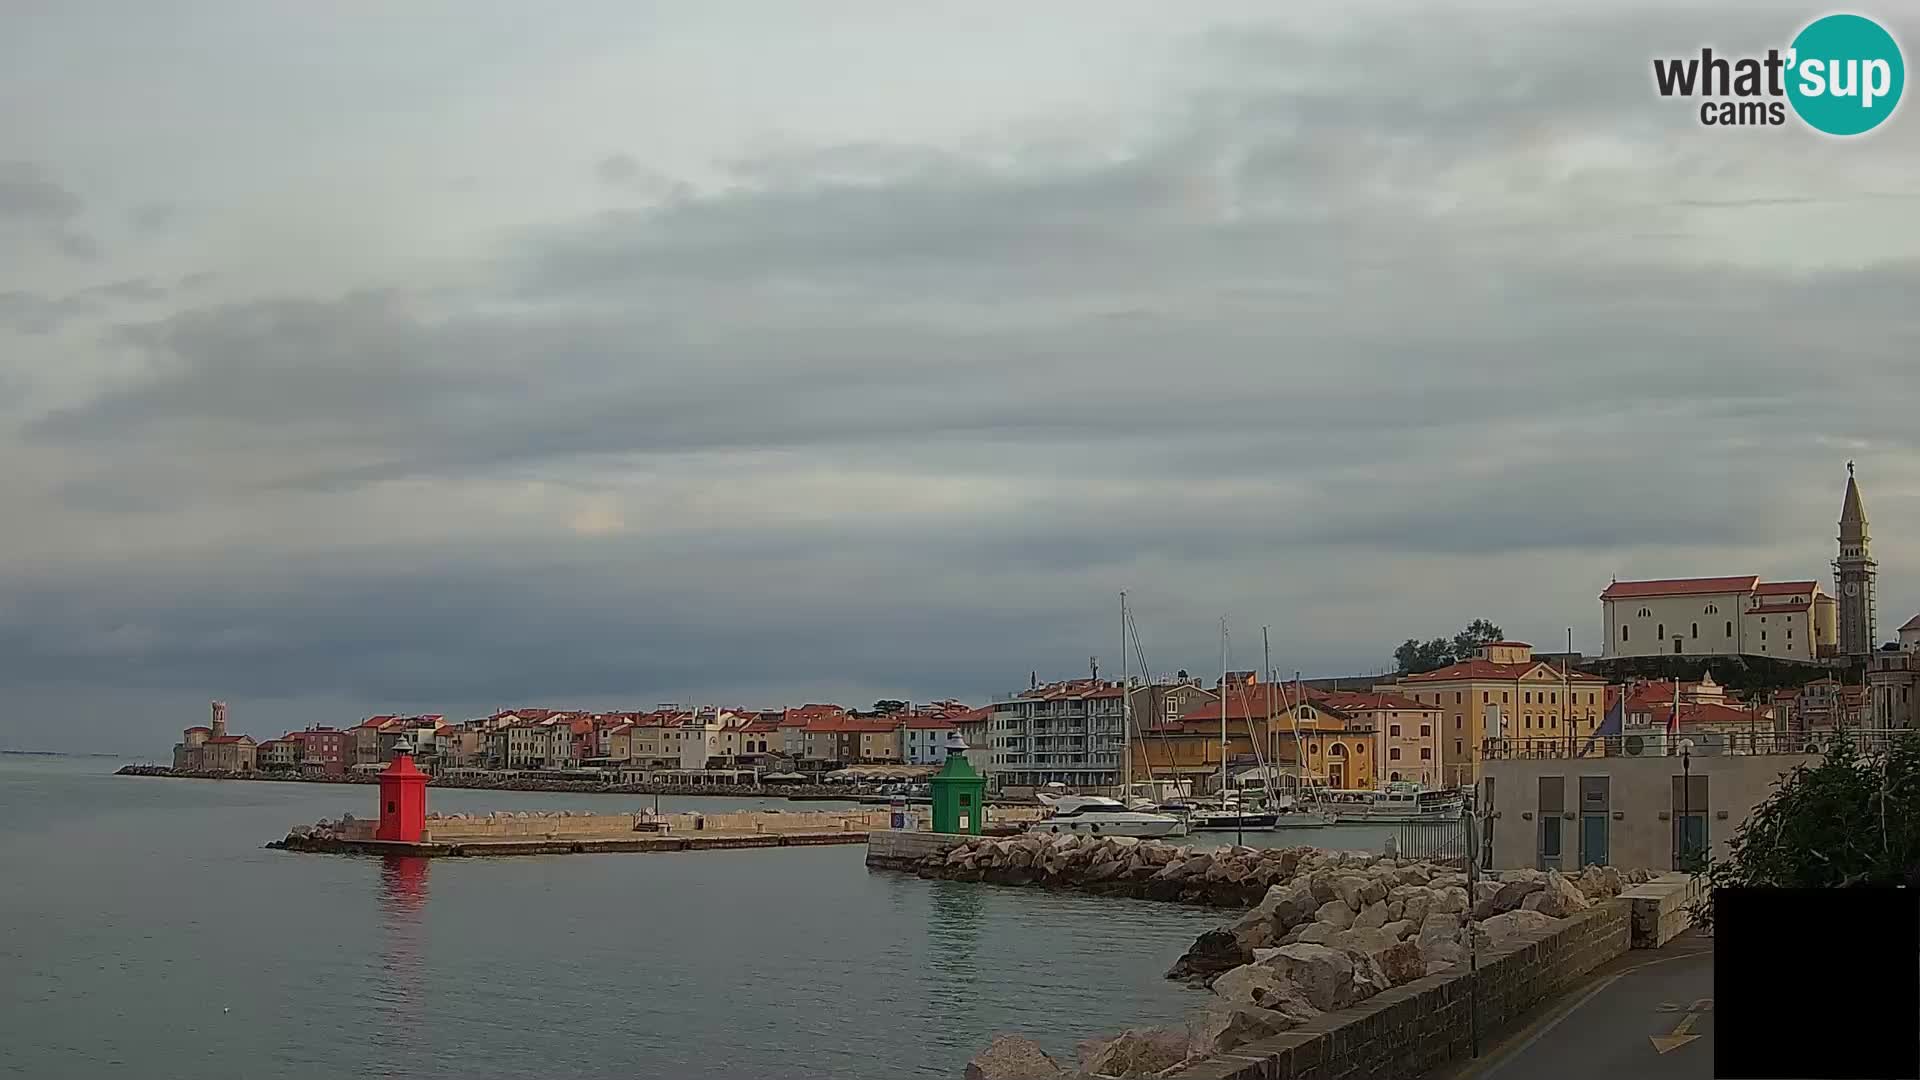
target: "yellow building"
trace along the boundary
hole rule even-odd
[[[1475,658],[1430,672],[1402,676],[1397,682],[1376,687],[1439,709],[1443,718],[1437,735],[1441,782],[1449,786],[1474,783],[1484,739],[1491,737],[1522,738],[1584,737],[1591,734],[1604,716],[1606,705],[1606,680],[1583,672],[1562,670],[1532,657],[1532,645],[1518,642],[1496,642],[1482,647]]]
[[[1133,750],[1133,781],[1183,779],[1191,781],[1196,792],[1218,790],[1223,756],[1229,773],[1266,763],[1273,771],[1277,787],[1284,791],[1297,787],[1374,788],[1380,782],[1381,735],[1371,710],[1343,708],[1311,690],[1302,692],[1292,685],[1261,684],[1250,680],[1233,685],[1224,696],[1206,700],[1174,721],[1144,725]],[[1226,719],[1224,746],[1221,733],[1223,707]],[[1391,695],[1356,695],[1371,698]]]

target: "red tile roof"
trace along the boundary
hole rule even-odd
[[[212,728],[202,725],[198,725],[184,729],[184,733],[203,732],[211,733]]]
[[[1398,694],[1374,692],[1331,691],[1326,692],[1308,690],[1309,700],[1317,703],[1322,702],[1331,707],[1344,711],[1413,710],[1427,712],[1441,712],[1439,705],[1420,703]]]
[[[1536,669],[1544,669],[1557,680],[1562,678],[1561,671],[1544,661],[1534,660],[1517,663],[1497,663],[1483,659],[1476,658],[1433,671],[1402,676],[1402,682],[1424,683],[1474,679],[1512,681],[1523,677]],[[1572,682],[1585,685],[1604,683],[1604,679],[1584,672],[1572,671],[1565,677]]]
[[[916,730],[946,730],[955,729],[956,725],[950,720],[938,717],[920,716],[915,716],[908,719],[905,726],[909,729]]]
[[[1819,587],[1816,581],[1790,581],[1788,582],[1770,582],[1758,584],[1754,591],[1762,595],[1788,595],[1805,593],[1809,594]]]
[[[1743,576],[1635,581],[1614,581],[1601,595],[1601,599],[1615,599],[1741,592],[1752,592],[1760,580],[1756,574]]]

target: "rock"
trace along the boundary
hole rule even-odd
[[[1420,926],[1419,937],[1424,938],[1444,935],[1450,937],[1457,935],[1460,928],[1459,916],[1445,913],[1433,913]]]
[[[1226,1052],[1246,1043],[1280,1033],[1298,1025],[1302,1020],[1281,1012],[1252,1006],[1221,1003],[1210,1007],[1195,1016],[1189,1023],[1187,1049],[1193,1056],[1207,1056]]]
[[[1356,916],[1356,911],[1342,900],[1336,899],[1322,904],[1315,912],[1315,921],[1328,924],[1339,930],[1343,930],[1351,926]]]
[[[1202,933],[1189,950],[1178,959],[1167,974],[1167,978],[1209,981],[1220,974],[1252,961],[1251,949],[1242,945],[1236,936],[1230,931],[1216,929]]]
[[[289,838],[305,839],[313,835],[315,830],[312,827],[300,825],[295,825],[289,831]]]
[[[1095,1041],[1082,1044],[1081,1072],[1116,1077],[1149,1077],[1185,1061],[1188,1056],[1188,1033],[1164,1029],[1131,1029],[1103,1043]]]
[[[1522,909],[1499,914],[1476,925],[1477,940],[1486,948],[1499,948],[1515,935],[1555,925],[1556,920],[1537,911]]]
[[[1269,947],[1281,943],[1275,938],[1273,922],[1260,918],[1244,925],[1236,925],[1233,932],[1237,940],[1249,951]]]
[[[1021,1036],[1004,1035],[996,1038],[986,1049],[969,1061],[964,1071],[965,1080],[1053,1080],[1070,1076],[1035,1041]]]
[[[1539,891],[1525,897],[1522,907],[1526,910],[1535,911],[1554,919],[1564,918],[1586,909],[1591,905],[1583,893],[1562,875],[1554,871],[1548,875],[1543,887]]]
[[[1404,914],[1404,902],[1399,900],[1390,900],[1386,902],[1389,922],[1398,920],[1402,918]]]
[[[1589,866],[1582,871],[1577,883],[1584,895],[1591,901],[1595,901],[1616,896],[1622,891],[1624,884],[1620,871],[1610,866]]]
[[[1344,875],[1333,882],[1333,889],[1336,897],[1345,903],[1352,911],[1357,912],[1366,905],[1362,895],[1368,883],[1367,879],[1359,875]]]
[[[1500,882],[1483,880],[1475,883],[1472,887],[1472,899],[1475,905],[1490,899],[1499,892],[1502,886]]]
[[[1437,912],[1444,913],[1465,913],[1470,909],[1465,888],[1456,885],[1440,888],[1430,888],[1431,902],[1428,908],[1429,913]]]
[[[1427,962],[1416,941],[1398,941],[1375,954],[1373,959],[1378,962],[1391,986],[1399,986],[1423,977],[1427,972]]]
[[[1386,878],[1378,876],[1366,878],[1360,896],[1363,904],[1370,904],[1383,902],[1388,896],[1393,887]]]
[[[1415,945],[1425,963],[1425,974],[1431,974],[1451,968],[1467,960],[1467,949],[1453,940],[1438,940],[1430,941],[1423,938]]]
[[[1351,999],[1353,992],[1353,962],[1345,952],[1317,944],[1298,943],[1281,948],[1261,961],[1283,974],[1298,987],[1312,1006],[1323,1011],[1344,1007]]]
[[[1279,1011],[1302,1019],[1309,1018],[1315,1011],[1298,986],[1273,966],[1263,962],[1256,962],[1232,970],[1220,976],[1211,987],[1212,992],[1225,1002]],[[1279,953],[1275,949],[1267,958]]]
[[[1294,941],[1318,944],[1324,944],[1337,934],[1342,932],[1332,924],[1321,922],[1304,923],[1299,929]]]
[[[1416,925],[1422,924],[1427,915],[1432,903],[1432,895],[1427,887],[1414,885],[1398,887],[1390,893],[1390,906],[1393,901],[1401,902],[1402,909],[1400,917]]]
[[[1353,919],[1352,927],[1362,929],[1377,928],[1385,925],[1388,920],[1388,905],[1383,901],[1376,901],[1369,904]]]
[[[1518,909],[1530,895],[1546,888],[1543,881],[1513,881],[1502,884],[1494,883],[1495,887],[1491,896],[1476,903],[1473,913],[1475,919],[1482,921],[1497,914]]]
[[[1134,847],[1142,843],[1141,838],[1131,836],[1118,835],[1107,838],[1107,844],[1125,849]]]

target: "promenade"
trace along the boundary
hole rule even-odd
[[[1712,1075],[1713,1023],[1713,942],[1711,936],[1689,931],[1656,950],[1634,951],[1597,969],[1590,984],[1541,1017],[1483,1051],[1481,1057],[1440,1075],[1441,1080],[1529,1080],[1548,1075],[1560,1080],[1614,1080],[1626,1076],[1663,1080],[1698,1080]]]

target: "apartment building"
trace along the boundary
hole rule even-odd
[[[1475,658],[1429,672],[1402,676],[1397,682],[1378,685],[1376,691],[1395,694],[1441,710],[1444,718],[1438,733],[1439,779],[1445,786],[1472,783],[1485,738],[1583,737],[1593,734],[1606,710],[1606,681],[1596,676],[1553,666],[1534,658],[1528,643],[1504,641],[1481,646]]]
[[[1116,787],[1119,783],[1124,737],[1122,727],[1122,689],[1117,682],[1082,679],[1048,684],[996,699],[991,705],[989,781],[1001,789],[1032,788],[1057,782],[1076,789]]]

